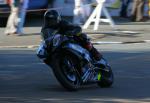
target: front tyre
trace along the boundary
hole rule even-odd
[[[114,76],[112,70],[110,66],[108,66],[105,68],[106,70],[107,71],[103,70],[101,72],[101,80],[98,82],[97,83],[100,87],[104,88],[111,87],[114,81]]]
[[[78,62],[76,58],[75,57],[75,56],[68,54],[66,55],[65,53],[63,56],[56,58],[55,59],[55,68],[53,68],[54,73],[57,79],[63,87],[70,91],[74,91],[78,90],[78,89],[80,86],[80,80],[79,73],[77,67],[78,69]]]

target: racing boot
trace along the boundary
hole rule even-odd
[[[97,64],[102,65],[105,69],[105,67],[108,63],[106,61],[102,56],[103,55],[99,53],[95,47],[94,49],[94,47],[90,41],[88,41],[87,43],[86,41],[85,47],[91,54],[91,55],[94,59],[95,60],[95,64]]]
[[[93,58],[94,58],[95,62],[95,64],[97,64],[101,65],[105,67],[108,63],[107,62],[103,57],[98,51],[96,51],[98,50],[93,47],[90,52],[91,53]]]

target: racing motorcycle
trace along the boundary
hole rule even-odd
[[[68,36],[57,34],[55,34],[50,37],[42,42],[37,51],[37,56],[41,59],[48,65],[51,67],[54,74],[57,79],[62,86],[66,89],[70,91],[74,91],[77,90],[83,85],[94,83],[96,83],[101,87],[109,87],[113,84],[114,78],[112,70],[110,66],[106,61],[103,57],[103,59],[106,63],[106,65],[105,66],[98,63],[96,63],[96,62],[89,52],[89,51],[84,48],[81,46],[76,42],[74,40],[72,36]]]

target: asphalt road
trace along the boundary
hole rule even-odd
[[[0,103],[149,103],[150,101],[150,88],[149,90],[150,84],[150,68],[149,70],[150,64],[150,50],[148,46],[150,44],[127,44],[129,45],[121,44],[114,44],[110,45],[104,45],[96,46],[103,54],[105,56],[112,66],[115,77],[115,82],[111,88],[101,88],[96,85],[92,85],[86,86],[80,89],[76,92],[68,92],[64,89],[60,85],[55,78],[50,68],[44,64],[36,57],[35,53],[35,49],[15,49],[17,48],[0,49]]]

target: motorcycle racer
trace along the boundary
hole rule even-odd
[[[76,25],[73,24],[61,18],[60,14],[55,10],[47,10],[44,15],[44,22],[43,26],[41,30],[41,35],[44,40],[48,40],[48,38],[52,35],[58,33],[56,34],[64,35],[73,36],[74,40],[78,42],[79,44],[90,52],[92,56],[97,62],[98,63],[99,63],[105,66],[107,64],[105,60],[103,59],[102,54],[98,52],[98,51],[92,44],[90,40],[85,33],[82,33],[82,30],[80,26]],[[48,43],[45,44],[48,45]]]

